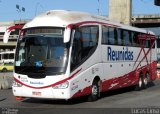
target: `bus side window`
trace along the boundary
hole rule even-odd
[[[150,43],[151,45],[150,40],[146,40],[148,41],[145,41],[145,48],[150,48]]]
[[[123,46],[123,39],[121,29],[117,29],[117,35],[118,39],[117,37],[118,43],[119,46]]]
[[[118,43],[118,32],[116,28],[114,28],[114,44],[117,45]]]
[[[114,45],[115,43],[114,30],[114,28],[110,27],[109,28],[109,45]]]
[[[128,30],[129,36],[129,41],[130,45],[133,45],[132,38],[131,34],[132,35],[131,33],[133,32],[129,31]]]
[[[116,45],[118,44],[118,33],[116,28],[103,26],[102,29],[102,44]]]
[[[105,26],[102,26],[102,44],[108,44],[109,34],[109,29],[108,31],[109,28]]]
[[[138,37],[139,33],[137,32],[132,32],[132,38],[133,46],[137,47],[140,46],[139,40]]]
[[[132,45],[135,46],[136,46],[136,42],[134,41],[135,39],[134,40],[135,32],[133,31],[131,31],[131,35]]]
[[[87,60],[88,57],[90,57],[96,48],[98,44],[99,31],[99,27],[97,26],[82,26],[84,27],[77,28],[75,31],[74,39],[73,40],[72,53],[71,57],[72,55],[71,62],[71,70],[72,70],[76,67],[81,64],[86,60]]]
[[[125,30],[123,30],[123,36],[124,44],[125,46],[129,46],[131,44],[130,39],[129,31]]]

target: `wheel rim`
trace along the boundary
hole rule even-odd
[[[147,74],[144,79],[144,84],[147,85],[149,80],[149,78],[148,74]]]
[[[148,84],[148,80],[146,76],[144,79],[144,84],[147,85]]]
[[[92,89],[92,93],[93,95],[97,95],[98,93],[98,87],[95,85],[93,85]]]
[[[140,76],[139,82],[139,86],[141,89],[142,85],[142,78]]]

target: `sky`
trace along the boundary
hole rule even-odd
[[[99,14],[102,15],[108,15],[109,6],[108,3],[109,0],[0,0],[0,22],[6,21],[10,21],[24,19],[31,19],[33,18],[40,13],[44,12],[44,11],[60,9],[58,10],[70,10],[88,12],[94,14],[98,14],[98,10],[96,9],[99,9]],[[132,0],[132,11],[133,15],[144,14],[160,14],[160,6],[155,6],[154,4],[154,0]],[[25,12],[21,11],[19,11],[16,9],[16,5],[17,3],[20,7],[21,10],[23,6],[25,8]]]

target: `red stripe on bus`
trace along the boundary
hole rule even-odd
[[[14,77],[14,80],[24,86],[35,89],[42,89],[56,86],[57,85],[61,84],[67,81],[68,80],[72,79],[73,77],[79,73],[82,69],[82,68],[78,70],[73,74],[69,77],[65,79],[62,80],[50,85],[41,87],[34,87],[23,83]]]
[[[16,26],[12,26],[7,29],[9,32],[13,30],[14,29],[22,29],[24,25],[14,25]]]
[[[129,73],[119,77],[111,78],[113,79],[107,79],[109,80],[105,79],[105,81],[103,78],[103,82],[101,84],[101,92],[103,92],[116,89],[121,88],[122,88],[138,84],[139,75],[140,71],[142,71],[144,75],[148,72],[147,71],[149,71],[150,79],[150,81],[152,81],[156,79],[156,71],[155,65],[156,65],[156,61],[153,61],[151,64],[144,66],[138,69],[136,69],[133,71],[129,72]],[[73,95],[71,98],[74,98],[82,96],[91,94],[91,89],[92,89],[91,85],[87,87],[82,88],[84,89],[79,90],[74,94]],[[149,70],[148,70],[148,66],[149,68],[150,66],[154,68],[155,68],[155,69]],[[136,73],[139,72],[138,74]]]
[[[84,21],[82,22],[70,24],[66,27],[72,29],[74,25],[79,27],[79,26],[87,24],[99,24],[107,26],[115,27],[117,27],[115,28],[120,27],[120,26],[115,25],[102,22],[94,21]]]
[[[148,56],[149,52],[153,51],[151,50],[154,45],[155,40],[156,40],[155,36],[150,34],[147,32],[148,33],[144,35],[140,35],[139,34],[138,39],[141,44],[141,49],[136,60],[134,64],[135,67],[136,63],[140,57],[140,56],[143,51],[144,55],[144,56],[140,61],[136,67],[136,70],[145,58],[148,66],[148,64],[149,64],[147,56]],[[146,44],[146,42],[149,38],[149,41],[152,41],[150,46],[148,50],[147,49],[147,53],[144,48],[145,48],[144,41]]]

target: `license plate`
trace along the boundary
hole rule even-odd
[[[32,95],[37,96],[41,96],[41,92],[37,92],[33,91],[32,94]]]

